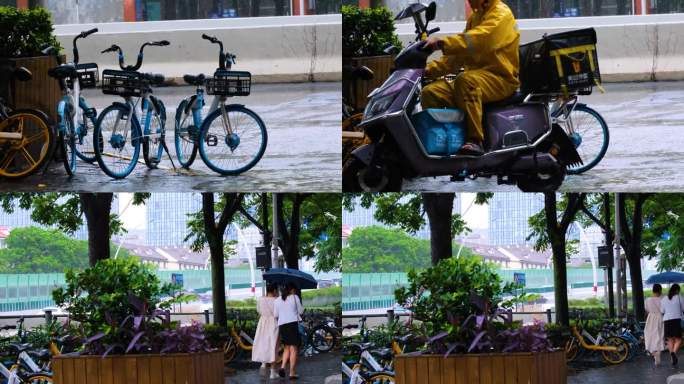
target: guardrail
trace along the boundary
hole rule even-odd
[[[411,313],[401,313],[397,314],[394,310],[390,309],[385,313],[352,314],[342,314],[342,319],[360,319],[364,317],[368,319],[379,319],[386,318],[386,324],[390,324],[398,318],[403,317],[410,317]],[[551,324],[554,320],[553,315],[556,313],[550,309],[545,310],[547,311],[539,312],[518,312],[508,311],[507,314],[510,321],[514,320],[516,316],[546,316],[546,322]]]
[[[544,33],[550,34],[575,29],[592,27],[596,29],[598,41],[597,46],[600,70],[604,82],[630,81],[684,80],[684,14],[663,14],[661,15],[609,16],[518,20],[522,43],[540,39]],[[463,32],[466,22],[435,22],[433,26],[439,26],[442,30],[436,35],[440,36]],[[415,35],[413,24],[399,24],[397,28],[401,40],[405,43],[412,41]]]
[[[97,27],[99,32],[79,41],[80,63],[95,62],[102,69],[118,69],[116,55],[99,53],[112,44],[120,45],[129,61],[133,61],[141,44],[146,41],[167,39],[171,44],[167,47],[151,47],[145,50],[145,57],[141,71],[163,73],[172,83],[183,84],[182,77],[185,73],[196,74],[202,72],[209,75],[216,69],[218,61],[218,47],[200,38],[203,33],[214,35],[223,42],[226,50],[237,55],[237,63],[233,69],[250,71],[255,82],[341,81],[341,15],[292,16],[219,19],[101,23],[55,26],[55,33],[67,56],[71,60],[72,38],[81,31]]]

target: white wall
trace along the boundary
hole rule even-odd
[[[127,64],[135,62],[140,45],[146,41],[167,39],[172,45],[165,47],[146,47],[142,72],[158,72],[181,83],[183,74],[212,73],[218,64],[218,46],[200,38],[203,33],[214,35],[224,42],[224,49],[237,55],[237,63],[232,69],[250,71],[257,82],[341,81],[341,15],[332,15],[272,17],[141,22],[125,22],[55,26],[55,32],[67,55],[67,59],[71,61],[72,38],[81,31],[97,27],[100,31],[78,42],[81,63],[96,62],[101,69],[119,67],[116,53],[99,54],[112,44],[117,44],[124,50]]]
[[[530,19],[518,21],[521,35],[521,43],[537,40],[545,33],[549,34],[581,28],[593,27],[597,30],[599,64],[603,81],[684,80],[684,14],[666,14],[664,15],[580,17],[574,18]],[[466,22],[447,22],[445,23],[434,23],[431,27],[439,26],[441,30],[438,35],[452,34],[462,32]],[[413,25],[399,25],[398,31],[403,42],[410,42],[414,39]]]

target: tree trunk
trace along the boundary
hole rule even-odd
[[[307,195],[296,194],[293,203],[290,223],[289,236],[289,240],[285,257],[287,268],[299,269],[299,239],[301,228],[301,206]]]
[[[436,265],[440,260],[452,257],[452,232],[451,228],[452,220],[453,203],[455,195],[454,193],[422,193],[423,205],[429,220],[430,230],[431,256],[432,265]]]
[[[566,252],[565,230],[563,231],[557,220],[557,209],[556,194],[552,192],[548,192],[544,194],[545,202],[545,215],[548,235],[552,250],[553,255],[554,277],[554,291],[556,318],[556,323],[568,326],[569,322],[568,294],[567,289]]]
[[[100,260],[108,259],[110,256],[110,219],[111,203],[113,198],[113,193],[80,193],[79,197],[82,211],[85,216],[87,224],[88,236],[89,264],[92,268]]]
[[[621,232],[623,235],[622,243],[625,249],[626,258],[630,269],[630,276],[632,288],[632,303],[634,316],[640,321],[645,320],[645,310],[641,264],[641,245],[643,229],[643,205],[648,197],[648,194],[639,194],[634,197],[634,209],[632,213],[631,229],[627,220],[626,196],[621,195],[617,205],[620,210],[620,218]]]
[[[223,232],[219,233],[219,229],[215,222],[215,210],[214,197],[213,193],[202,193],[202,206],[204,226],[206,233],[206,237],[210,252],[211,275],[212,281],[212,303],[214,315],[214,324],[224,327],[228,326],[227,325],[225,287],[224,262]]]

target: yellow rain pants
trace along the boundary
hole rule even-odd
[[[514,93],[520,85],[518,77],[519,65],[519,34],[514,16],[508,7],[501,0],[488,0],[481,9],[474,10],[467,22],[465,32],[442,38],[442,57],[428,64],[425,75],[429,78],[436,78],[452,73],[457,73],[462,66],[464,70],[454,81],[438,80],[426,86],[421,93],[421,103],[424,108],[459,108],[466,112],[466,125],[468,133],[467,141],[479,143],[484,140],[482,124],[482,104],[505,99]]]

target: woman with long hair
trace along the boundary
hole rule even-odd
[[[678,363],[677,353],[681,345],[682,337],[682,330],[681,325],[682,313],[684,310],[684,304],[679,294],[680,292],[680,286],[677,284],[672,284],[668,292],[667,296],[662,298],[661,303],[661,313],[663,313],[664,327],[664,335],[667,340],[668,349],[670,353],[673,367],[676,367]]]
[[[270,366],[270,379],[278,378],[276,363],[278,344],[278,326],[274,314],[274,303],[277,296],[277,286],[273,284],[267,284],[266,289],[266,295],[259,298],[257,302],[257,311],[259,315],[259,319],[252,349],[252,360],[256,362],[261,362],[264,369]]]
[[[663,316],[661,312],[661,300],[662,286],[659,284],[654,284],[653,289],[653,296],[646,299],[645,304],[645,308],[648,314],[644,330],[645,344],[646,350],[653,356],[656,367],[660,365],[660,359],[664,344],[664,331]]]
[[[299,379],[296,373],[296,367],[298,352],[298,348],[301,342],[299,331],[299,323],[304,310],[300,299],[297,294],[297,287],[292,283],[287,283],[281,291],[281,297],[275,300],[274,309],[274,313],[278,323],[281,341],[284,346],[283,359],[279,372],[280,377],[285,377],[285,368],[289,362],[289,380]]]

